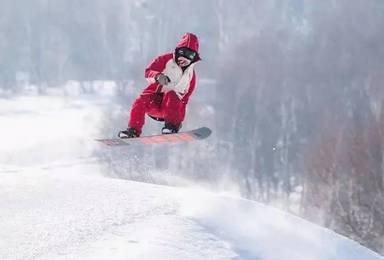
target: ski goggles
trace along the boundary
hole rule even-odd
[[[192,61],[193,60],[196,58],[197,54],[196,52],[188,48],[184,47],[182,48],[180,48],[176,49],[176,54],[180,56],[184,57]]]

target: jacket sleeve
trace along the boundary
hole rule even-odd
[[[188,102],[190,97],[195,89],[196,85],[196,74],[194,71],[193,74],[188,91],[186,94],[181,100],[184,105],[187,105]]]
[[[182,106],[180,112],[180,116],[182,120],[182,122],[185,118],[186,111],[186,107],[188,103],[189,99],[193,92],[196,86],[196,75],[194,71],[193,74],[190,84],[189,90],[187,94],[181,99],[183,105]]]
[[[145,72],[145,77],[150,83],[154,83],[155,81],[155,77],[159,74],[165,69],[166,65],[166,64],[169,60],[169,54],[165,54],[157,57],[146,67]]]

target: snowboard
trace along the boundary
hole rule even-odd
[[[99,139],[95,140],[109,146],[122,146],[140,144],[148,145],[155,144],[178,143],[188,142],[198,140],[204,139],[210,136],[212,131],[207,127],[203,127],[192,130],[183,132],[169,134],[153,135],[147,136],[143,136],[135,138],[121,138]]]

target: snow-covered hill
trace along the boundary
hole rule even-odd
[[[85,163],[58,167],[27,168],[18,172],[2,173],[0,185],[0,220],[1,240],[0,259],[268,259],[381,259],[377,255],[349,240],[297,218],[253,202],[229,197],[216,195],[194,189],[174,188],[101,177],[90,173],[98,172],[97,165],[93,163]]]
[[[195,187],[179,188],[148,184],[106,177],[103,166],[90,154],[96,146],[92,140],[87,141],[83,135],[84,131],[91,133],[98,127],[102,99],[63,99],[56,96],[43,97],[27,97],[8,100],[2,99],[0,103],[2,128],[0,140],[0,259],[263,259],[267,260],[294,259],[342,259],[355,260],[384,259],[371,251],[350,240],[301,219],[257,203],[226,195],[214,194]]]

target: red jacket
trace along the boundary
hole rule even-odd
[[[195,88],[196,84],[196,74],[193,68],[194,62],[183,72],[179,66],[176,63],[174,59],[174,53],[169,52],[162,55],[153,60],[150,64],[145,70],[145,76],[150,83],[144,90],[142,94],[147,94],[158,93],[166,91],[161,85],[155,82],[155,78],[158,74],[162,73],[166,75],[171,79],[171,84],[174,78],[176,83],[181,81],[180,78],[187,73],[191,74],[184,77],[188,79],[184,79],[184,83],[182,82],[178,85],[186,85],[181,87],[184,91],[179,92],[179,96],[181,100],[184,104],[187,104],[189,99]],[[181,40],[177,44],[176,48],[187,47],[197,52],[198,53],[199,48],[199,44],[198,39],[193,33],[187,33],[182,36]],[[196,61],[200,60],[200,56],[198,54]]]

